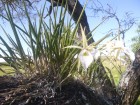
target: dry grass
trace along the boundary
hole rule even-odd
[[[12,67],[4,65],[7,63],[1,63],[0,68],[0,76],[7,75],[13,75],[14,73],[14,69],[13,71]]]

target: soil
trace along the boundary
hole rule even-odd
[[[71,81],[66,84],[61,85],[61,87],[55,86],[55,81],[51,82],[47,82],[49,81],[44,77],[36,77],[28,79],[14,78],[16,77],[7,76],[4,76],[0,77],[0,105],[102,105],[100,104],[96,104],[99,98],[97,95],[96,97],[94,91],[78,80],[75,80]]]

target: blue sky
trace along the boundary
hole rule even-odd
[[[107,6],[108,3],[111,7],[112,7],[119,19],[124,19],[125,17],[125,13],[127,12],[131,13],[131,17],[133,17],[137,20],[137,24],[135,24],[127,33],[126,31],[125,38],[125,42],[128,47],[130,47],[131,43],[131,39],[132,37],[137,35],[136,31],[138,23],[140,23],[140,11],[139,13],[140,7],[140,0],[99,0],[106,10]],[[96,41],[103,37],[110,29],[114,29],[119,27],[118,26],[115,20],[116,19],[109,19],[111,20],[107,21],[101,26],[93,33],[93,36],[95,40]],[[92,29],[98,25],[101,21],[102,20],[101,15],[99,15],[92,17],[94,13],[93,12],[91,9],[86,9],[86,13],[88,17],[88,21],[89,23],[90,29]],[[4,27],[6,31],[12,35],[11,33],[12,33],[11,29],[10,29],[8,24],[6,24],[8,23],[2,24],[2,21],[0,21],[0,24]],[[3,36],[2,30],[0,28],[0,35]],[[81,0],[79,1],[83,4],[85,1],[86,0]],[[88,7],[90,7],[90,3],[91,3],[93,2],[89,2]],[[94,0],[88,0],[91,1],[96,1]],[[49,3],[46,5],[50,5]]]
[[[120,20],[123,19],[125,19],[125,14],[127,11],[130,15],[131,13],[131,17],[135,18],[136,22],[136,23],[130,30],[126,32],[125,37],[125,41],[127,46],[130,47],[131,38],[134,36],[138,35],[137,34],[136,32],[138,23],[140,23],[140,11],[139,13],[140,7],[140,0],[99,0],[106,10],[107,6],[108,8],[107,4],[109,4],[113,9],[116,13],[116,14]],[[110,19],[110,20],[106,22],[95,32],[94,39],[97,40],[104,36],[105,33],[111,29],[116,28],[119,26],[115,23],[117,23],[115,19]],[[95,27],[99,22],[100,24],[101,19],[100,16],[98,17],[94,17],[96,18],[90,17],[88,18],[89,24],[91,29]],[[86,13],[88,14],[86,15],[90,15],[89,16],[93,14],[91,11],[87,9]],[[82,0],[83,3],[86,0]]]

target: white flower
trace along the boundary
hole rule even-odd
[[[83,49],[85,50],[83,50],[79,53],[78,57],[84,69],[86,70],[90,65],[93,61],[93,57],[90,51]]]
[[[94,57],[95,60],[99,60],[98,59],[101,55],[101,53],[98,49]]]
[[[115,49],[123,49],[124,47],[124,41],[122,40],[118,40],[114,41],[110,41],[105,44],[107,46],[105,48],[106,52],[110,53]]]
[[[94,60],[97,60],[100,56],[101,55],[99,50],[98,50],[94,48],[93,48],[91,52],[92,56],[93,56]]]
[[[124,54],[125,46],[124,45],[124,41],[122,40],[116,40],[114,43],[113,51],[112,56],[114,56],[118,59],[121,59],[122,54]]]
[[[115,48],[116,48],[120,49],[121,52],[119,53],[123,53],[129,56],[129,58],[131,61],[132,63],[135,59],[135,54],[130,50],[126,47],[124,45],[124,41],[122,40],[117,40],[115,43]],[[118,55],[121,56],[121,54]],[[116,49],[116,50],[117,50],[118,49]]]
[[[78,58],[78,54],[77,53],[74,57],[75,59]]]
[[[124,49],[125,45],[124,47],[124,41],[122,40],[116,40],[115,42],[115,46],[113,47],[118,48]]]
[[[121,40],[117,40],[113,42],[114,41],[110,41],[106,43],[105,50],[107,56],[113,56],[118,58],[116,59],[122,59],[122,55],[126,54],[127,56],[128,54],[129,58],[131,61],[132,63],[134,61],[135,57],[134,53],[130,50],[129,51],[127,47],[125,47],[124,41],[122,38]]]
[[[135,59],[135,54],[130,50],[126,48],[125,47],[124,53],[128,55],[132,63]]]
[[[109,55],[111,55],[112,52],[115,45],[116,44],[112,41],[108,41],[105,45],[104,52],[103,50],[104,54]]]

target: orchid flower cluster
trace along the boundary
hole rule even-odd
[[[130,60],[133,62],[135,58],[135,56],[133,52],[127,48],[126,48],[123,40],[122,39],[120,40],[118,39],[114,41],[114,40],[108,42],[102,46],[98,47],[100,46],[96,46],[105,39],[111,35],[109,34],[107,35],[101,39],[97,42],[89,45],[87,44],[87,40],[85,34],[84,35],[84,31],[81,27],[82,33],[82,48],[81,46],[77,46],[73,45],[74,46],[68,46],[64,48],[76,48],[81,49],[80,53],[75,55],[76,56],[74,58],[78,59],[80,62],[85,71],[87,70],[89,66],[101,56],[103,55],[104,56],[114,56],[118,59],[120,60],[123,52],[125,54],[130,58]]]
[[[117,58],[119,60],[123,59],[120,57],[123,55],[127,55],[129,58],[131,62],[133,62],[135,58],[135,56],[133,52],[125,46],[124,40],[119,38],[118,39],[114,41],[115,40],[111,41],[110,41],[105,44],[105,48],[106,56],[113,56]]]

